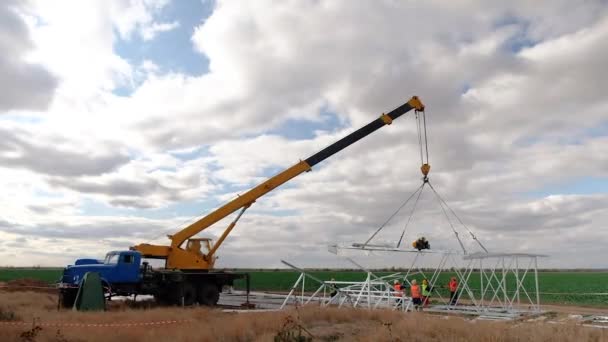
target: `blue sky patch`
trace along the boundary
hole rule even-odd
[[[556,143],[563,146],[572,145],[579,145],[584,144],[587,139],[594,138],[608,137],[608,121],[603,121],[595,125],[582,129],[573,130],[569,132],[561,134],[561,136],[553,136],[549,135],[549,137],[541,135],[527,136],[517,139],[513,144],[514,146],[523,148],[532,146],[546,141],[552,143]]]
[[[578,195],[601,194],[608,194],[608,177],[584,177],[582,178],[548,185],[540,189],[529,192],[525,194],[526,197],[537,198],[541,198],[553,195]]]
[[[170,152],[170,155],[174,157],[183,161],[191,160],[210,155],[209,150],[209,146],[200,146],[187,151],[174,151]]]
[[[505,41],[502,48],[509,52],[515,54],[526,48],[531,47],[539,43],[539,42],[531,39],[527,34],[530,26],[530,22],[523,18],[508,14],[500,18],[494,22],[493,27],[495,29],[510,26],[517,26],[519,29],[517,33]]]
[[[331,132],[347,126],[348,122],[343,122],[336,113],[329,111],[322,111],[319,121],[306,120],[302,119],[288,119],[276,128],[265,133],[272,134],[281,136],[290,140],[302,140],[315,139],[315,131],[327,131]]]
[[[129,40],[124,40],[117,34],[117,39],[114,45],[115,52],[134,66],[140,66],[144,60],[149,60],[158,65],[161,73],[174,72],[194,76],[202,75],[208,72],[209,59],[195,49],[191,40],[195,27],[199,26],[212,14],[214,7],[214,2],[210,1],[184,0],[170,2],[157,17],[157,21],[170,23],[176,21],[180,24],[173,30],[158,33],[154,39],[145,42],[139,35],[134,34]],[[117,96],[129,96],[137,86],[138,85],[118,87],[114,92]]]
[[[585,131],[587,136],[595,138],[608,136],[608,120],[589,128]]]
[[[0,115],[0,121],[14,122],[26,124],[37,124],[43,121],[43,120],[44,119],[39,116],[22,114],[4,114]]]
[[[80,205],[80,209],[83,215],[88,216],[134,216],[152,219],[169,219],[182,216],[185,217],[198,217],[208,213],[214,208],[222,203],[214,195],[207,198],[187,201],[171,204],[165,207],[149,209],[136,209],[113,207],[101,202],[91,199],[83,200]]]

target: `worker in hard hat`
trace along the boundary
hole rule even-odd
[[[429,284],[427,279],[423,279],[421,287],[422,291],[422,305],[423,307],[427,307],[429,303],[432,288]]]
[[[420,286],[418,285],[416,280],[415,279],[411,281],[410,294],[411,294],[412,302],[413,303],[416,310],[418,311],[422,309],[421,306],[422,302],[421,297],[421,293]]]
[[[402,299],[403,293],[403,287],[399,281],[399,280],[396,279],[394,280],[393,289],[395,292],[394,296],[397,297],[396,303],[398,308],[401,308],[403,303],[403,297]]]
[[[457,300],[458,295],[457,297],[458,282],[456,278],[457,277],[451,277],[451,278],[448,284],[448,287],[451,295],[450,296],[450,303],[451,305],[455,305]]]

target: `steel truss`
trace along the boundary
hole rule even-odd
[[[409,289],[412,279],[427,279],[433,289],[442,289],[447,285],[441,283],[440,275],[444,272],[450,272],[458,281],[457,295],[454,301],[444,291],[434,290],[431,295],[433,304],[421,309],[425,311],[475,315],[482,319],[512,319],[525,315],[542,314],[539,295],[538,268],[538,258],[545,255],[516,253],[478,253],[466,255],[450,252],[436,252],[420,251],[416,253],[406,272],[398,272],[384,276],[379,276],[347,257],[342,257],[366,273],[366,277],[360,281],[324,281],[283,260],[284,264],[300,272],[300,276],[283,302],[281,309],[287,305],[304,305],[316,303],[322,306],[330,306],[375,309],[387,309],[405,311],[412,311],[416,309],[407,293],[401,294],[393,290],[393,281],[398,280]],[[439,263],[432,269],[420,267],[427,255],[440,255]],[[306,281],[313,281],[317,289],[310,295],[306,290]]]
[[[543,313],[540,304],[538,274],[538,258],[547,256],[538,254],[510,253],[477,253],[463,256],[464,266],[460,269],[454,268],[459,283],[455,302],[432,306],[428,311],[477,315],[482,319],[512,319],[526,315],[535,315]],[[475,282],[477,276],[480,288],[472,288],[471,284]]]
[[[410,311],[413,309],[411,298],[393,290],[392,282],[396,279],[400,279],[402,275],[400,272],[385,276],[378,276],[370,271],[366,271],[367,275],[365,281],[337,281],[333,280],[327,281],[321,280],[301,269],[285,261],[281,261],[286,265],[295,270],[300,272],[300,276],[294,284],[282,304],[281,309],[288,305],[307,305],[311,303],[316,303],[324,307],[330,306],[372,309],[387,309],[403,311]],[[306,295],[306,279],[313,282],[318,286],[312,294]],[[349,260],[358,266],[354,261]]]

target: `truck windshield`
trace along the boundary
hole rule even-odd
[[[120,255],[118,254],[108,254],[105,259],[104,262],[106,264],[117,264],[119,260]]]

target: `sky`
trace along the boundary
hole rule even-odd
[[[122,250],[139,243],[169,244],[167,236],[276,173],[302,160],[416,95],[426,104],[431,183],[467,227],[450,214],[447,219],[431,191],[424,190],[404,233],[405,246],[420,236],[428,237],[434,250],[458,251],[452,224],[470,253],[480,250],[467,232],[468,227],[490,251],[544,253],[540,267],[605,268],[608,225],[608,11],[607,1],[582,1],[575,6],[569,1],[393,1],[303,0],[295,1],[105,0],[7,1],[0,2],[0,191],[0,266],[63,266],[85,257],[102,258],[107,251]],[[327,249],[327,245],[363,242],[422,184],[415,118],[411,112],[260,199],[248,210],[219,251],[218,267],[281,267],[281,258],[304,267],[340,267],[345,262]],[[395,245],[412,211],[410,203],[374,238],[374,243]],[[403,253],[359,253],[352,256],[376,266],[404,265]],[[198,234],[216,239],[233,216]]]

